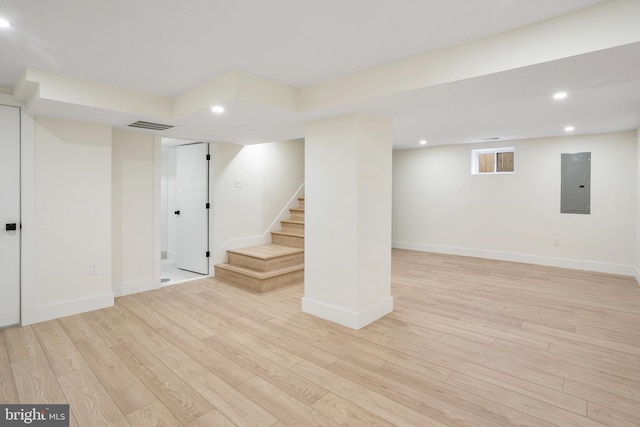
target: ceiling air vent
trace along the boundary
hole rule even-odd
[[[162,131],[170,129],[176,126],[170,125],[163,124],[144,121],[137,121],[129,125],[129,127],[141,128],[144,129],[153,130],[157,130]]]

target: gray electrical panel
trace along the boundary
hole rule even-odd
[[[590,171],[591,165],[591,152],[586,152],[582,153],[561,153],[561,213],[586,214],[590,214],[590,193],[591,175]]]

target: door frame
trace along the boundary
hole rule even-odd
[[[176,267],[207,276],[210,271],[209,261],[204,253],[209,253],[209,213],[210,209],[204,206],[210,206],[209,195],[209,164],[210,160],[209,145],[206,141],[177,145],[176,150],[177,167],[176,172],[176,198],[179,202],[177,208],[183,212],[173,218],[177,218],[176,239]],[[204,196],[206,200],[198,200],[197,203],[203,203],[196,208],[201,211],[195,213],[196,219],[188,211],[187,207],[195,207],[191,199],[195,195],[199,199]],[[192,245],[203,251],[196,255],[190,251],[191,239],[199,234],[198,243]],[[194,183],[198,183],[198,191],[192,191],[189,187]],[[205,236],[202,236],[202,221],[206,221],[205,228]],[[198,223],[196,228],[190,228],[194,221]],[[200,184],[204,185],[206,191],[200,191]],[[185,186],[185,176],[192,178],[186,180],[189,185]],[[202,175],[202,166],[206,167],[206,172]],[[188,157],[187,164],[183,163]],[[204,243],[205,247],[199,248]],[[192,172],[197,170],[196,175]],[[188,235],[189,239],[185,239]]]
[[[0,226],[4,228],[4,224],[13,221],[17,222],[17,230],[15,233],[18,239],[17,244],[17,266],[14,266],[10,269],[17,268],[17,283],[11,282],[7,291],[12,294],[15,290],[12,286],[17,285],[17,305],[15,300],[7,301],[14,308],[8,308],[12,319],[8,324],[1,323],[0,328],[11,327],[21,324],[21,314],[22,310],[21,303],[22,299],[21,270],[22,247],[21,200],[21,184],[22,180],[21,175],[21,123],[22,107],[13,105],[0,101],[0,107],[7,109],[7,114],[12,117],[8,127],[10,135],[17,130],[17,147],[13,145],[16,141],[12,139],[7,152],[12,152],[17,148],[14,154],[18,157],[16,166],[12,161],[13,159],[11,153],[8,161],[13,164],[9,167],[14,171],[17,165],[18,182],[17,185],[17,200],[13,199],[15,194],[9,196],[18,204],[11,202],[8,211],[12,211],[17,208],[17,216],[9,216],[4,218],[5,220]],[[14,250],[15,240],[8,240],[9,252],[8,257],[13,260],[13,258],[16,254]],[[17,307],[17,318],[15,323],[13,323],[13,310]],[[17,111],[17,126],[14,127],[13,117]],[[3,229],[0,233],[6,233]],[[15,186],[11,191],[15,191]],[[9,235],[8,239],[12,239]],[[10,273],[13,275],[14,271]]]
[[[214,277],[214,256],[215,252],[214,241],[215,228],[214,217],[214,210],[216,207],[214,193],[215,162],[216,158],[214,142],[199,140],[179,140],[180,144],[175,145],[181,145],[199,143],[205,143],[209,144],[209,149],[210,161],[208,169],[208,187],[210,208],[208,211],[208,236],[210,256],[208,262],[208,268],[209,274],[201,277]],[[160,226],[161,218],[161,185],[162,175],[161,164],[162,158],[160,157],[157,162],[156,185],[156,193],[158,196],[157,207],[155,216],[155,220],[158,224],[157,240],[158,244],[157,257],[158,275],[161,275],[161,242],[162,230]],[[160,156],[164,155],[161,145],[159,151]],[[169,215],[174,215],[170,210]]]
[[[12,95],[0,93],[0,103],[6,105],[20,108],[20,204],[21,218],[20,271],[20,325],[27,325],[38,322],[35,289],[35,165],[35,125],[33,117],[26,114],[25,106],[15,101]]]

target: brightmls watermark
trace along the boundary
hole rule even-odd
[[[69,427],[69,404],[58,404],[46,405],[0,404],[0,427],[26,426],[49,427]]]

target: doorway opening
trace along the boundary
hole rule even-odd
[[[165,286],[205,277],[210,274],[209,242],[210,238],[210,166],[209,143],[162,138],[161,173],[161,285]]]

